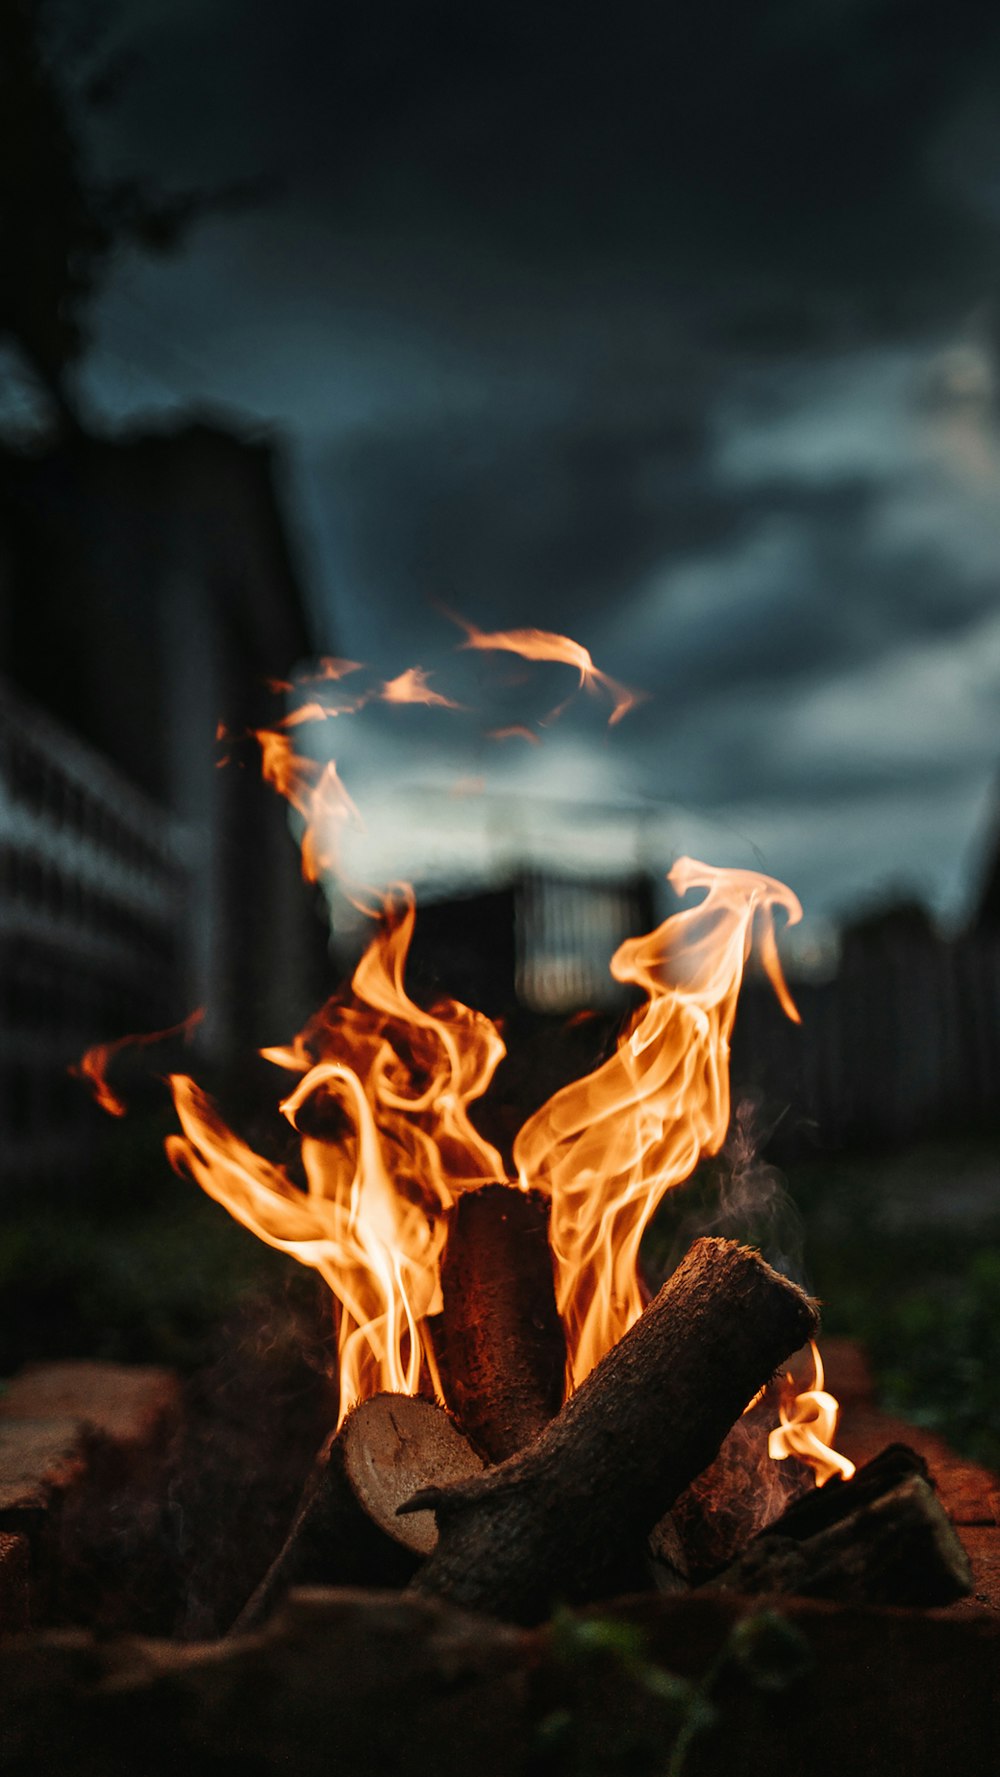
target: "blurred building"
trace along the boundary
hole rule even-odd
[[[261,783],[252,747],[218,770],[217,724],[239,732],[274,717],[277,705],[264,680],[284,678],[314,647],[277,491],[272,448],[200,424],[123,441],[83,440],[46,456],[0,455],[0,988],[0,1039],[9,1086],[4,1122],[13,1117],[19,1136],[5,1167],[21,1177],[54,1164],[74,1086],[56,1091],[55,1079],[85,1043],[178,1020],[199,1004],[207,1007],[202,1046],[222,1064],[260,1043],[286,1038],[326,991],[326,930],[300,873],[283,806]]]
[[[791,983],[802,1021],[798,1026],[784,1018],[769,984],[759,978],[747,981],[741,995],[734,1037],[732,1075],[735,1096],[750,1092],[763,1103],[762,1128],[775,1128],[774,1150],[786,1158],[858,1146],[904,1146],[925,1136],[969,1136],[996,1129],[1000,1121],[1000,933],[978,914],[965,929],[951,936],[940,931],[921,905],[902,901],[857,920],[842,931],[839,968],[829,981]]]
[[[649,930],[655,923],[653,882],[642,872],[603,877],[574,875],[534,869],[519,871],[504,887],[479,893],[420,901],[407,979],[418,994],[446,993],[494,1016],[503,1016],[515,1008],[541,1014],[571,1013],[584,1008],[606,1011],[621,1010],[629,995],[609,973],[610,958],[624,939]]]
[[[66,1070],[97,1037],[161,1028],[174,1018],[183,962],[180,950],[190,883],[176,848],[174,826],[166,813],[92,750],[0,681],[0,1173],[6,1185],[39,1183],[66,1175],[77,1167],[94,1125],[85,1093]]]

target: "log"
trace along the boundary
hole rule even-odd
[[[780,1515],[796,1492],[812,1484],[812,1474],[796,1460],[777,1463],[769,1456],[769,1435],[778,1415],[773,1389],[768,1389],[758,1404],[741,1416],[725,1439],[715,1460],[678,1499],[672,1511],[673,1524],[683,1549],[688,1577],[695,1585],[712,1577],[739,1556],[748,1542]],[[655,1534],[651,1546],[656,1558]]]
[[[401,1517],[396,1510],[420,1486],[451,1483],[479,1472],[483,1465],[445,1410],[426,1398],[382,1393],[356,1406],[319,1452],[282,1548],[230,1631],[242,1634],[262,1621],[293,1584],[404,1586],[437,1542],[437,1529],[430,1511]]]
[[[466,1434],[492,1463],[502,1461],[536,1437],[559,1410],[563,1398],[566,1361],[565,1338],[556,1306],[551,1254],[548,1242],[548,1202],[541,1194],[497,1183],[461,1195],[453,1213],[441,1270],[443,1307],[437,1335],[437,1354],[445,1399]]]
[[[722,1239],[696,1241],[684,1261],[641,1316],[532,1444],[488,1473],[449,1487],[425,1487],[398,1509],[404,1514],[433,1508],[439,1529],[438,1546],[412,1584],[415,1590],[521,1623],[539,1622],[558,1602],[583,1602],[617,1591],[641,1570],[646,1537],[679,1494],[714,1457],[730,1427],[775,1368],[816,1330],[816,1304],[751,1250]]]
[[[896,1485],[914,1475],[930,1482],[930,1472],[925,1458],[909,1445],[895,1441],[858,1469],[848,1481],[834,1475],[822,1487],[814,1486],[791,1502],[761,1533],[765,1536],[782,1536],[804,1541],[839,1522],[891,1491]]]
[[[949,1604],[972,1592],[973,1578],[968,1556],[936,1493],[921,1459],[903,1446],[893,1446],[848,1482],[832,1482],[793,1504],[785,1514],[750,1544],[737,1561],[709,1583],[708,1589],[818,1597],[841,1603],[925,1607]]]

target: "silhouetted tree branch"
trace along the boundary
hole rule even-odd
[[[262,184],[250,181],[215,190],[160,191],[146,181],[101,179],[90,167],[86,142],[85,111],[113,103],[136,68],[136,58],[128,52],[99,56],[100,29],[60,44],[50,0],[5,0],[0,7],[0,331],[0,342],[12,345],[48,401],[63,430],[81,431],[73,377],[91,342],[91,313],[121,247],[163,254],[177,249],[197,219],[260,199]]]

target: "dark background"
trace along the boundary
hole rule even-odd
[[[208,405],[234,423],[279,425],[285,438],[284,485],[317,642],[395,673],[416,661],[445,673],[453,633],[430,607],[440,599],[489,627],[528,621],[580,636],[608,672],[653,694],[607,746],[597,720],[568,724],[546,759],[505,756],[489,769],[509,792],[631,804],[648,854],[685,850],[764,867],[793,884],[814,920],[906,888],[954,919],[969,909],[989,842],[1000,660],[995,362],[998,193],[998,25],[990,5],[889,3],[551,7],[381,3],[362,7],[139,4],[103,11],[69,0],[47,8],[67,68],[94,17],[101,56],[124,59],[113,100],[79,125],[95,176],[136,177],[168,193],[264,182],[254,200],[204,214],[167,258],[118,251],[88,313],[90,344],[75,383],[81,411],[96,429]],[[471,746],[429,720],[408,727],[406,778],[441,788]],[[400,774],[399,757],[367,735],[355,771],[370,810]],[[394,810],[393,867],[412,867],[427,809],[415,821]],[[444,859],[459,851],[452,809],[435,804]]]

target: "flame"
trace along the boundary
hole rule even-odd
[[[486,737],[498,742],[515,738],[523,739],[536,746],[541,744],[541,737],[525,725],[521,724],[513,724],[488,731]]]
[[[485,1092],[506,1049],[499,1030],[487,1017],[450,998],[424,1008],[410,997],[403,980],[416,918],[413,891],[403,884],[383,896],[342,881],[341,838],[345,827],[362,819],[334,764],[297,753],[294,738],[300,726],[362,707],[369,698],[459,708],[416,666],[337,709],[313,696],[269,727],[251,731],[260,747],[262,775],[302,817],[302,872],[308,881],[336,873],[357,906],[382,915],[347,989],[333,997],[291,1042],[262,1049],[263,1057],[295,1079],[279,1108],[300,1139],[296,1157],[283,1166],[257,1153],[229,1127],[203,1090],[185,1073],[169,1079],[181,1130],[167,1141],[170,1160],[257,1236],[320,1272],[336,1299],[341,1412],[377,1391],[441,1390],[430,1323],[441,1307],[440,1266],[451,1211],[460,1193],[506,1175],[501,1156],[471,1122],[470,1108]],[[787,1015],[799,1019],[781,970],[774,927],[777,915],[795,924],[802,910],[790,889],[758,872],[720,869],[683,857],[669,874],[677,895],[701,895],[648,934],[625,941],[612,958],[611,974],[643,995],[612,1056],[585,1078],[562,1088],[524,1124],[513,1147],[518,1186],[548,1194],[556,1296],[568,1340],[567,1389],[575,1388],[640,1314],[645,1303],[638,1258],[642,1235],[663,1196],[722,1146],[729,1122],[729,1045],[744,971],[754,949]],[[815,1347],[813,1385],[784,1401],[767,1449],[777,1461],[795,1453],[824,1477],[853,1471],[830,1447],[837,1412]],[[572,665],[582,687],[610,694],[615,724],[639,699],[596,668],[588,649],[566,637],[534,628],[486,633],[464,622],[465,647]],[[119,1117],[126,1108],[106,1084],[107,1061],[128,1042],[154,1043],[170,1032],[94,1047],[79,1065],[104,1107]],[[327,659],[304,685],[361,671],[359,663]],[[538,738],[531,729],[495,729],[493,738]]]
[[[824,1388],[825,1378],[821,1356],[815,1341],[810,1341],[814,1377],[808,1389],[797,1391],[791,1374],[786,1374],[786,1387],[779,1406],[781,1424],[770,1432],[767,1452],[775,1462],[794,1456],[814,1470],[816,1486],[821,1486],[835,1475],[847,1481],[855,1474],[855,1465],[832,1448],[839,1415],[839,1402]]]
[[[773,928],[775,910],[782,910],[792,924],[802,916],[797,897],[777,881],[750,871],[717,869],[684,857],[672,869],[669,879],[680,896],[703,888],[705,899],[667,919],[655,932],[622,943],[611,962],[613,977],[641,988],[646,1000],[618,1041],[616,1053],[590,1076],[562,1088],[522,1127],[513,1149],[520,1183],[549,1192],[558,1307],[566,1327],[570,1381],[575,1387],[638,1317],[644,1305],[638,1260],[641,1236],[666,1191],[689,1177],[700,1158],[721,1148],[729,1121],[729,1041],[745,965],[757,934],[761,958],[786,1009],[797,1016],[780,972]]]
[[[415,666],[398,675],[395,679],[382,683],[381,697],[386,702],[400,704],[419,704],[457,710],[462,707],[452,699],[430,688],[429,675],[422,667]]]
[[[342,1416],[354,1402],[382,1389],[416,1393],[425,1375],[436,1388],[438,1379],[428,1318],[440,1309],[439,1263],[446,1235],[448,1213],[460,1192],[504,1176],[500,1155],[471,1124],[468,1106],[485,1091],[506,1048],[492,1021],[456,1001],[443,1001],[427,1012],[410,999],[402,981],[414,923],[413,893],[403,888],[387,904],[383,925],[359,962],[347,996],[333,998],[304,1030],[293,1049],[266,1052],[280,1065],[303,1073],[281,1110],[301,1136],[301,1179],[258,1155],[230,1130],[205,1094],[187,1076],[172,1076],[171,1085],[182,1132],[167,1142],[171,1161],[262,1239],[320,1271],[339,1303],[338,1342]]]
[[[263,776],[301,816],[305,824],[300,843],[303,875],[307,881],[316,882],[326,872],[338,872],[340,855],[339,838],[345,824],[363,825],[360,814],[338,774],[335,761],[322,762],[298,753],[287,733],[279,729],[262,729],[254,731],[260,746]]]
[[[321,656],[318,662],[316,671],[302,677],[301,683],[335,682],[351,674],[363,670],[363,663],[331,656]]]
[[[345,713],[353,713],[356,705],[334,705],[322,703],[314,699],[298,706],[279,719],[277,725],[279,729],[286,730],[300,726],[304,723],[329,720]]]
[[[132,1047],[145,1048],[175,1036],[182,1036],[186,1041],[205,1016],[205,1008],[200,1006],[179,1023],[158,1032],[127,1035],[109,1042],[95,1045],[88,1049],[79,1062],[70,1066],[68,1071],[71,1076],[89,1081],[95,1102],[110,1115],[120,1118],[127,1114],[127,1106],[119,1094],[112,1089],[107,1079],[107,1071],[114,1058],[124,1050]]]
[[[470,622],[450,613],[454,621],[466,632],[466,639],[459,647],[464,650],[509,652],[530,661],[559,663],[573,666],[579,672],[579,687],[594,690],[601,687],[610,694],[613,705],[608,726],[616,725],[645,695],[625,687],[597,668],[587,648],[567,636],[532,628],[505,631],[485,632]]]

